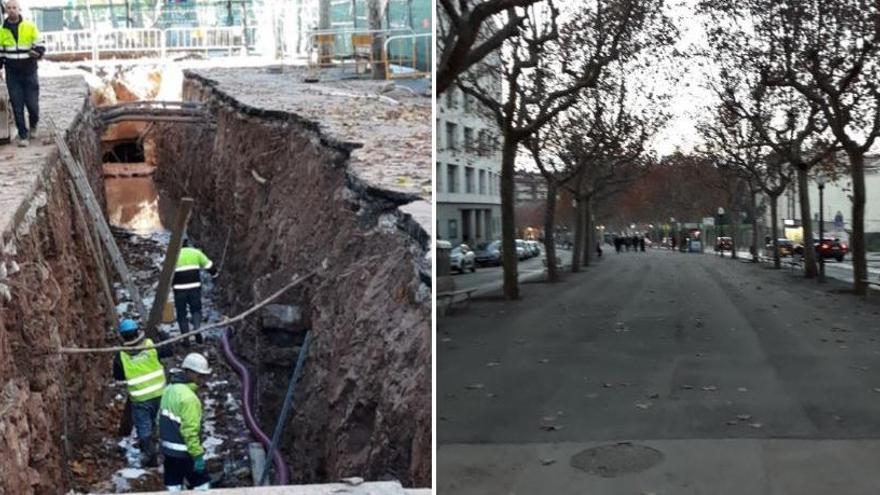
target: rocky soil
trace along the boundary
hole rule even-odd
[[[51,351],[61,344],[99,346],[105,342],[109,317],[112,311],[99,283],[97,265],[87,239],[91,235],[80,221],[73,203],[67,176],[52,146],[37,142],[30,150],[36,153],[29,159],[34,167],[24,170],[6,170],[14,161],[0,160],[0,168],[13,183],[4,185],[4,194],[20,196],[13,214],[3,216],[0,262],[0,436],[0,493],[58,493],[70,486],[76,474],[67,463],[81,445],[94,441],[101,433],[95,427],[97,415],[105,400],[102,386],[110,359],[103,356],[61,357]],[[53,118],[60,129],[69,129],[68,135],[74,154],[88,161],[96,158],[98,148],[88,112],[76,117],[85,100],[85,87],[69,79],[43,81],[48,94],[44,101],[44,115]],[[4,146],[0,153],[19,153]]]
[[[222,302],[237,312],[280,287],[294,275],[322,268],[320,274],[279,301],[302,309],[304,325],[313,331],[313,339],[292,418],[285,431],[282,450],[290,462],[294,482],[320,482],[358,475],[369,480],[398,479],[408,486],[429,486],[431,465],[430,290],[421,280],[418,272],[426,270],[427,235],[411,218],[396,208],[419,194],[373,186],[350,169],[350,151],[356,148],[322,132],[318,117],[243,104],[212,81],[190,73],[184,87],[184,98],[208,102],[217,117],[216,130],[166,124],[160,129],[158,182],[176,197],[187,195],[197,200],[189,231],[199,238],[209,255],[217,259],[230,239],[223,272]],[[266,429],[274,425],[295,359],[296,335],[288,339],[285,351],[271,353],[273,363],[264,362],[265,349],[278,348],[277,335],[262,333],[253,324],[237,329],[234,343],[259,373],[259,418]],[[425,158],[412,153],[412,162]]]

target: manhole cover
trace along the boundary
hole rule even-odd
[[[628,443],[619,443],[612,445],[599,446],[585,450],[571,457],[571,466],[592,474],[608,478],[616,477],[623,474],[640,472],[654,466],[663,460],[663,454],[659,451],[650,447]]]

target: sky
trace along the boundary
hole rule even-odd
[[[704,87],[707,77],[707,70],[694,63],[678,63],[682,77],[678,85],[667,88],[673,96],[668,109],[672,115],[666,126],[654,140],[652,148],[661,156],[670,154],[677,149],[687,152],[692,150],[700,141],[695,125],[707,106],[714,100],[714,96]],[[676,47],[682,52],[694,47],[703,48],[707,47],[706,35],[702,22],[695,14],[696,0],[684,0],[671,5],[668,12],[679,31],[680,39]]]

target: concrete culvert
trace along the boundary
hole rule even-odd
[[[71,80],[43,86],[44,111],[63,130],[74,156],[81,161],[148,309],[152,303],[178,200],[185,196],[196,199],[187,234],[221,269],[217,280],[203,283],[203,324],[213,324],[253,306],[300,274],[318,273],[230,331],[230,345],[254,378],[252,410],[265,433],[272,434],[306,330],[311,340],[294,407],[278,446],[292,483],[323,483],[356,476],[368,481],[397,480],[406,488],[431,485],[430,284],[429,280],[431,99],[411,95],[393,103],[376,98],[371,83],[356,80],[334,90],[332,80],[301,90],[296,70],[274,75],[260,69],[186,72],[179,99],[202,104],[212,115],[212,123],[123,122],[101,127],[82,83],[77,94],[84,105],[69,111]],[[42,161],[28,170],[38,186],[3,199],[16,202],[15,214],[3,216],[0,262],[18,272],[1,280],[0,326],[0,493],[161,490],[161,473],[139,467],[133,439],[118,434],[126,390],[112,386],[111,354],[57,356],[46,352],[59,346],[105,347],[119,344],[113,327],[121,316],[134,316],[135,308],[107,258],[50,142],[30,148],[24,160]],[[218,348],[222,329],[208,334],[207,342],[176,350],[164,367],[178,366],[186,351],[204,352],[216,374],[200,393],[205,409],[206,463],[224,487],[253,484],[239,381]],[[111,105],[131,98],[131,93],[111,89],[138,85],[113,84],[92,93]],[[170,318],[159,329],[175,336],[178,326]]]

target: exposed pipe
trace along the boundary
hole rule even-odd
[[[282,409],[281,413],[277,420],[276,424],[268,451],[268,455],[273,455],[277,450],[278,443],[289,413],[293,406],[293,402],[295,387],[301,375],[310,341],[311,332],[307,331],[305,335],[304,341],[300,350],[293,374],[289,383],[288,389]],[[268,480],[269,470],[267,466],[264,470],[260,478],[259,486],[265,485]]]
[[[270,448],[270,440],[267,436],[261,429],[254,416],[252,410],[252,380],[248,369],[237,357],[232,350],[229,340],[229,334],[230,330],[226,329],[223,334],[221,341],[224,354],[227,360],[240,376],[243,390],[243,405],[245,421],[248,427],[252,433],[267,450]],[[276,449],[272,456],[275,469],[275,485],[287,485],[289,481],[288,469],[285,461],[279,450]]]

